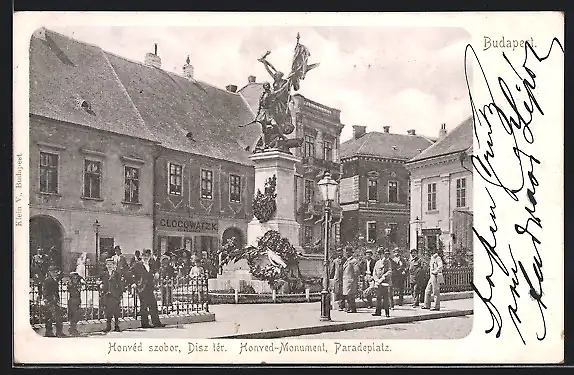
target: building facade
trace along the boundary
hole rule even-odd
[[[317,182],[323,177],[325,170],[329,171],[334,179],[339,180],[341,176],[340,165],[340,135],[344,125],[340,122],[340,110],[329,107],[309,99],[299,94],[295,94],[292,98],[292,114],[296,129],[287,137],[294,138],[301,138],[303,142],[302,146],[290,151],[296,156],[300,158],[302,162],[296,164],[295,183],[296,188],[294,205],[296,221],[301,225],[299,244],[306,255],[323,254],[322,242],[324,235],[323,217],[324,213],[324,202],[318,187]],[[253,75],[248,80],[248,84],[239,91],[251,108],[253,113],[257,112],[259,101],[262,91],[262,83],[258,83]],[[331,236],[332,243],[339,243],[340,237],[341,210],[338,202],[334,202],[332,208],[333,218]],[[251,129],[246,130],[242,137],[244,144],[247,148],[252,149],[261,141],[260,129],[256,127],[255,131]]]
[[[193,68],[188,57],[180,75],[162,70],[160,55],[156,52],[147,54],[143,64],[108,53],[108,57],[119,79],[125,87],[138,111],[160,141],[161,146],[155,162],[154,177],[154,248],[162,254],[169,251],[184,249],[203,258],[217,259],[218,248],[229,238],[235,237],[240,245],[246,244],[247,225],[252,217],[254,170],[249,154],[238,141],[236,132],[237,126],[252,121],[253,115],[245,100],[231,87],[224,90],[196,80],[193,75]]]
[[[416,135],[415,130],[410,130],[408,135],[390,133],[390,127],[384,127],[384,132],[366,132],[365,126],[353,126],[353,139],[341,144],[342,179],[340,185],[340,200],[343,211],[341,237],[342,243],[368,243],[388,247],[398,246],[404,249],[409,248],[409,218],[410,214],[409,195],[409,173],[405,166],[405,162],[431,145],[432,141],[425,137]]]
[[[234,236],[241,245],[246,242],[247,225],[252,217],[254,169],[248,153],[237,139],[237,126],[253,120],[253,113],[244,99],[234,88],[220,89],[194,79],[193,68],[188,57],[181,75],[162,70],[158,50],[146,54],[143,63],[125,59],[94,46],[42,28],[32,36],[30,50],[30,198],[31,216],[30,249],[55,247],[58,262],[68,271],[83,251],[93,263],[96,251],[101,253],[119,244],[128,256],[149,247],[162,253],[183,248],[200,256],[213,258],[223,241]]]
[[[472,254],[473,183],[472,166],[467,157],[472,153],[473,131],[473,121],[470,117],[447,134],[445,125],[441,130],[443,134],[437,142],[422,153],[411,159],[406,165],[411,174],[411,208],[410,217],[411,221],[410,236],[412,243],[431,251],[442,245],[446,260],[451,264],[455,262],[463,265],[469,259],[462,259],[466,253]]]
[[[37,248],[52,249],[55,261],[66,271],[75,268],[76,260],[81,253],[86,252],[91,263],[96,260],[96,249],[101,253],[119,245],[129,253],[133,253],[133,249],[151,248],[153,241],[153,173],[154,158],[158,151],[156,140],[133,106],[129,97],[116,78],[108,60],[98,47],[79,42],[44,29],[38,29],[30,40],[30,182],[30,255],[35,254]]]

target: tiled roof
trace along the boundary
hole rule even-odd
[[[33,38],[31,49],[31,113],[36,114],[141,138],[145,137],[159,142],[166,148],[248,165],[252,165],[249,154],[238,141],[238,126],[253,120],[254,115],[242,96],[198,81],[189,80],[179,75],[132,61],[104,51],[97,47],[48,31],[48,42]],[[74,107],[76,93],[91,103],[95,116]],[[192,140],[187,137],[190,132]]]
[[[412,158],[409,162],[413,162],[458,152],[467,150],[473,147],[473,118],[469,117],[450,132],[446,136],[435,143],[420,154]]]
[[[245,101],[250,108],[254,117],[246,122],[252,121],[257,113],[259,106],[259,100],[263,92],[263,83],[250,83],[238,91],[243,97]],[[261,126],[258,124],[252,124],[240,129],[239,135],[241,142],[247,146],[253,147],[261,136]]]
[[[433,143],[426,138],[418,135],[408,135],[389,133],[373,132],[369,132],[357,139],[351,139],[341,144],[340,153],[341,158],[361,155],[362,156],[370,156],[386,158],[407,160],[418,154],[421,150],[425,150]]]
[[[29,95],[30,113],[62,121],[79,124],[97,129],[155,141],[156,139],[139,115],[126,92],[117,78],[104,52],[98,47],[83,43],[45,29],[45,40],[32,36],[30,44],[30,90]],[[87,111],[81,108],[78,100],[84,100],[90,103],[91,111]]]

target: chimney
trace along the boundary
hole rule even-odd
[[[235,93],[237,90],[237,86],[235,85],[227,85],[226,88],[227,91]]]
[[[161,67],[161,58],[158,56],[157,51],[157,43],[155,43],[154,46],[154,53],[146,53],[144,62],[146,65],[154,67],[160,69]]]
[[[183,67],[183,75],[186,79],[193,80],[194,78],[194,69],[192,65],[191,66],[190,61],[189,54],[186,59],[186,63]]]
[[[356,139],[360,138],[361,137],[366,134],[366,126],[354,125],[352,126],[353,130],[353,138]]]
[[[255,83],[256,81],[256,76],[251,75],[249,76],[248,77],[248,83]]]
[[[416,133],[415,129],[411,129],[407,130],[408,135],[416,135]]]
[[[441,126],[439,133],[439,139],[441,139],[445,137],[447,133],[446,126],[446,125],[444,122]]]
[[[383,127],[384,133],[389,133],[390,127],[391,126],[385,126]]]

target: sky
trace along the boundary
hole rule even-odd
[[[156,42],[163,69],[180,74],[189,54],[196,79],[223,88],[230,83],[243,88],[249,75],[256,75],[258,83],[271,80],[261,63],[256,60],[268,50],[272,52],[267,59],[278,69],[288,75],[298,32],[302,42],[311,52],[310,63],[320,63],[319,67],[309,72],[298,92],[310,99],[341,111],[341,122],[345,125],[340,141],[352,138],[352,125],[366,125],[368,131],[382,131],[384,126],[389,126],[392,133],[406,134],[408,129],[415,129],[417,133],[436,137],[443,122],[450,131],[471,114],[464,74],[464,48],[470,41],[471,35],[465,29],[452,27],[313,27],[304,26],[294,27],[142,27],[54,26],[50,25],[50,29],[76,39],[96,45],[109,52],[143,63],[146,52],[152,52]]]

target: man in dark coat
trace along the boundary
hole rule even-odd
[[[151,250],[146,248],[143,252],[141,261],[136,263],[133,270],[135,283],[141,306],[141,328],[164,327],[165,325],[159,319],[157,304],[154,293],[154,289],[156,280],[159,280],[159,275],[150,262],[151,254]],[[148,315],[151,315],[153,326],[149,324]]]
[[[52,265],[48,268],[48,272],[43,282],[43,298],[45,309],[45,337],[53,337],[57,336],[60,337],[65,336],[63,332],[63,327],[60,304],[59,283],[59,271],[56,266]],[[56,336],[53,332],[53,322],[55,322],[56,328]]]
[[[406,279],[407,264],[401,255],[398,247],[394,249],[394,254],[391,259],[392,273],[392,285],[390,289],[390,294],[391,308],[394,308],[394,292],[396,291],[398,295],[398,300],[397,305],[402,307],[404,296],[404,287]]]
[[[111,331],[111,321],[114,317],[114,331],[120,332],[119,321],[121,306],[120,308],[123,290],[121,274],[117,267],[116,263],[113,258],[106,259],[106,270],[101,275],[103,300],[105,305],[106,327],[104,332],[108,332]]]
[[[423,287],[424,277],[422,260],[418,255],[417,249],[410,249],[411,257],[409,261],[409,278],[410,282],[413,301],[412,306],[417,307],[422,302],[423,294]]]
[[[362,260],[359,267],[360,269],[360,274],[363,279],[363,290],[365,290],[369,287],[372,280],[372,275],[374,267],[376,260],[372,256],[372,250],[368,249],[365,252],[365,259]],[[370,309],[372,306],[372,294],[367,294],[369,295],[363,297],[367,300],[368,306]]]

